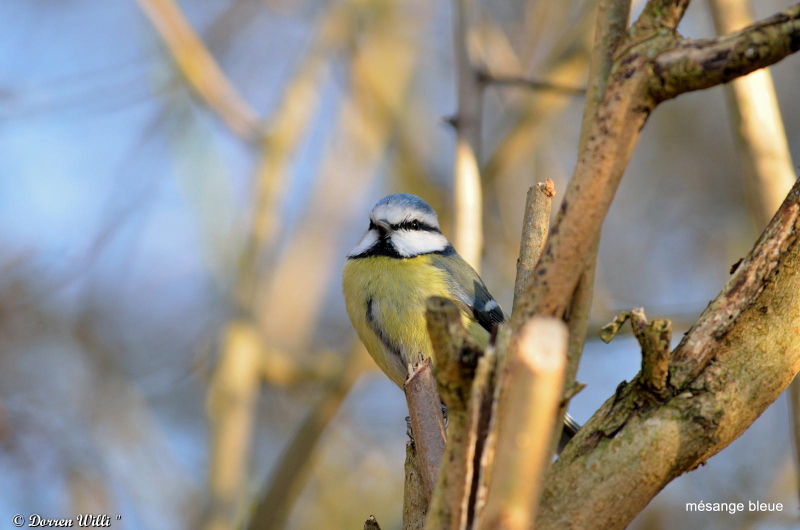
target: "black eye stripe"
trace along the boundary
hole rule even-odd
[[[395,224],[391,226],[393,230],[416,230],[434,232],[439,232],[441,231],[437,228],[419,221],[413,220],[415,221],[404,221],[398,224]]]

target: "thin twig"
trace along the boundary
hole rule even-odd
[[[557,83],[532,79],[521,76],[517,76],[498,74],[494,74],[484,70],[479,70],[476,73],[481,83],[487,86],[514,86],[539,91],[548,91],[566,95],[579,96],[585,96],[587,91],[585,88],[568,86],[562,85]]]
[[[549,229],[552,200],[556,193],[552,179],[547,179],[545,183],[539,183],[528,190],[524,216],[515,284],[512,312],[525,289],[540,257],[547,239]]]
[[[563,379],[566,362],[568,332],[564,323],[556,319],[535,317],[522,328],[517,350],[511,352],[506,391],[499,406],[500,412],[495,459],[487,503],[478,527],[484,529],[527,529],[533,525],[538,507],[543,473],[547,468],[550,445],[550,434],[553,430],[563,393]]]

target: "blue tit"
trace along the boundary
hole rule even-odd
[[[427,298],[441,296],[453,299],[461,309],[464,323],[471,336],[482,346],[488,345],[493,328],[506,320],[506,316],[477,273],[456,251],[441,231],[436,211],[420,197],[403,193],[386,196],[376,204],[370,213],[368,230],[356,247],[349,253],[343,274],[343,290],[347,311],[357,333],[375,362],[392,381],[402,388],[408,374],[410,365],[432,356],[432,346],[428,335],[425,315]],[[562,445],[577,431],[578,424],[569,416],[566,421]]]

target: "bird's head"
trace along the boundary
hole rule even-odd
[[[368,230],[360,242],[347,257],[354,258],[380,255],[398,258],[408,258],[424,254],[448,252],[452,250],[450,243],[440,230],[437,213],[429,204],[419,197],[411,194],[402,193],[386,196],[375,205],[370,214]]]

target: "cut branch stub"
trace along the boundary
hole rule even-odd
[[[600,338],[608,344],[618,333],[621,327],[626,321],[630,320],[633,333],[640,345],[642,354],[642,365],[640,379],[640,383],[663,398],[669,394],[668,385],[672,324],[669,319],[655,319],[651,322],[648,321],[643,308],[635,308],[630,311],[621,313],[600,330]]]

